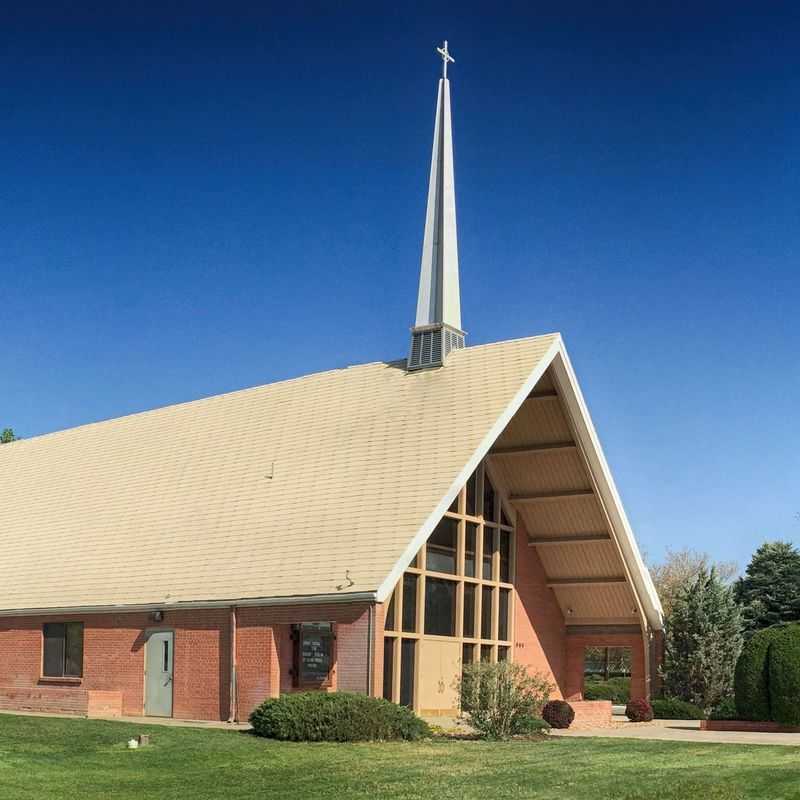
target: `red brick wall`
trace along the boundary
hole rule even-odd
[[[557,686],[553,697],[562,697],[565,692],[566,662],[565,625],[563,616],[553,590],[547,586],[547,581],[542,565],[534,548],[528,545],[528,535],[519,516],[516,540],[516,579],[514,629],[515,639],[515,661],[527,666],[531,672],[538,672],[547,676]]]
[[[630,647],[632,652],[631,681],[631,699],[645,698],[647,694],[645,685],[644,644],[641,634],[617,634],[571,634],[567,636],[567,671],[565,699],[570,700],[580,700],[583,696],[584,666],[584,652],[586,647]]]
[[[123,715],[142,715],[144,704],[144,648],[147,632],[156,628],[175,631],[173,714],[176,718],[220,720],[228,718],[230,709],[230,609],[221,608],[204,610],[166,611],[162,625],[153,624],[148,613],[94,614],[0,618],[0,688],[58,687],[68,695],[51,695],[78,714],[79,710],[68,694],[90,691],[121,691]],[[291,624],[306,621],[330,621],[336,623],[338,661],[334,669],[334,686],[351,691],[367,691],[368,606],[362,603],[246,608],[237,610],[237,697],[239,716],[243,720],[261,700],[291,689],[292,643],[289,637]],[[42,626],[45,621],[83,621],[84,625],[84,676],[76,683],[41,678]]]
[[[329,621],[336,624],[336,664],[333,670],[331,688],[344,691],[367,692],[368,604],[338,604],[239,608],[238,613],[237,657],[238,717],[244,720],[261,701],[282,692],[293,691],[291,671],[294,658],[294,644],[291,639],[291,625],[302,622]]]

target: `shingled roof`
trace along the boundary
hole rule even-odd
[[[382,601],[460,488],[564,345],[555,334],[467,348],[451,354],[446,368],[408,373],[403,362],[379,362],[321,373],[105,421],[0,446],[0,495],[4,499],[0,535],[0,608],[2,612],[66,609],[107,609],[239,601],[374,597]],[[649,578],[634,546],[629,565],[648,594]],[[651,600],[651,621],[661,622],[656,598]]]

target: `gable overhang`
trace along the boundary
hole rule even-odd
[[[492,426],[439,503],[427,518],[375,594],[379,603],[387,600],[399,579],[452,503],[461,488],[484,458],[544,375],[549,370],[573,427],[576,443],[585,459],[595,494],[607,518],[611,538],[617,549],[625,572],[624,578],[634,596],[643,631],[649,629],[660,630],[663,626],[663,612],[651,578],[641,556],[619,495],[561,336],[556,335],[551,346],[539,361],[517,393]]]

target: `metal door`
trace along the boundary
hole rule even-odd
[[[145,676],[145,714],[149,716],[172,717],[173,690],[174,633],[170,631],[160,631],[149,634],[146,645]]]

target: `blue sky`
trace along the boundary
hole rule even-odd
[[[800,394],[800,151],[800,9],[796,4],[706,3],[502,4],[415,4],[414,13],[382,4],[243,4],[223,3],[37,5],[33,11],[5,9],[0,34],[0,276],[2,280],[0,422],[26,436],[306,373],[404,355],[415,306],[440,39],[450,40],[463,319],[471,344],[561,330],[641,545],[655,559],[668,547],[692,546],[743,564],[760,541],[779,537],[800,540],[800,436],[797,423]]]

